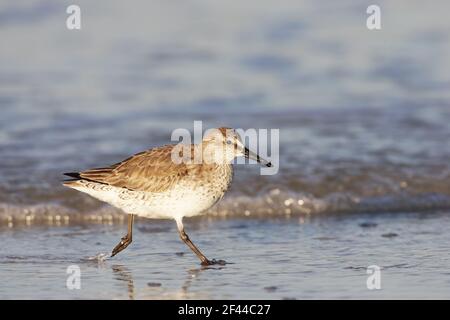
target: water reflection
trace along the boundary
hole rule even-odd
[[[120,281],[120,283],[126,282],[127,286],[128,299],[132,300],[136,299],[135,298],[135,288],[132,271],[123,265],[112,265],[111,268],[113,272],[114,276],[116,280]]]
[[[173,290],[163,288],[161,283],[157,282],[151,282],[147,283],[147,287],[141,292],[137,292],[133,275],[133,272],[127,266],[115,264],[111,266],[115,281],[116,280],[119,282],[121,287],[126,283],[128,299],[133,300],[137,298],[150,299],[192,299],[209,298],[205,294],[194,292],[190,289],[194,288],[197,281],[201,274],[207,270],[222,270],[226,266],[203,266],[196,268],[188,269],[186,278],[179,289]]]
[[[202,273],[207,270],[221,270],[225,268],[225,264],[220,266],[202,266],[198,268],[190,269],[186,272],[188,272],[188,276],[187,278],[181,287],[182,292],[184,293],[186,297],[189,297],[189,291],[190,289],[195,283],[198,279],[201,274]]]

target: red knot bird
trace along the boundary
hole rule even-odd
[[[132,233],[134,217],[138,216],[153,219],[174,219],[177,225],[179,236],[200,259],[202,265],[225,264],[223,260],[208,259],[194,244],[184,230],[183,217],[193,217],[203,213],[217,203],[224,195],[231,183],[233,175],[232,161],[237,157],[242,156],[248,159],[252,159],[265,166],[270,167],[271,163],[245,147],[240,137],[232,128],[220,128],[214,130],[210,130],[199,144],[192,144],[183,149],[174,149],[181,144],[157,147],[136,154],[120,162],[107,167],[96,168],[80,172],[64,173],[72,179],[62,182],[65,186],[81,191],[122,210],[128,215],[128,232],[113,250],[111,256],[115,255],[125,249],[132,241]],[[177,154],[183,156],[182,161],[175,157]]]

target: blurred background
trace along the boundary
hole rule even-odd
[[[204,120],[204,127],[227,126],[238,128],[280,128],[280,171],[277,176],[260,177],[258,168],[239,166],[231,197],[212,212],[219,215],[242,214],[300,214],[389,210],[402,211],[450,208],[449,166],[450,76],[450,23],[446,15],[450,8],[448,1],[380,1],[382,30],[370,31],[366,26],[368,1],[230,1],[214,2],[197,0],[181,1],[80,1],[82,30],[67,30],[66,25],[68,1],[0,1],[0,155],[0,223],[46,220],[48,215],[64,213],[74,219],[85,219],[87,211],[96,216],[114,216],[118,212],[88,197],[60,187],[61,173],[114,163],[132,154],[157,145],[169,143],[172,130],[179,127],[192,129],[194,120]]]
[[[449,298],[450,156],[450,2],[409,0],[377,1],[174,0],[88,1],[37,0],[17,1],[0,0],[0,243],[0,280],[0,298],[125,298],[211,299],[382,298]],[[173,221],[136,221],[133,245],[110,261],[105,258],[125,232],[124,214],[108,205],[61,185],[62,173],[109,165],[148,148],[169,143],[172,131],[177,128],[193,129],[193,120],[202,120],[203,128],[220,127],[280,129],[280,170],[276,176],[259,176],[259,166],[236,166],[234,183],[224,199],[203,218],[185,220],[190,235],[208,257],[235,262],[219,270],[192,269],[199,263],[179,239]],[[82,267],[82,290],[66,290],[66,269],[69,264]],[[367,267],[374,264],[381,267],[383,291],[366,289]],[[66,8],[74,3],[81,7],[81,30],[66,29]],[[381,7],[381,30],[368,31],[366,8],[373,3]]]

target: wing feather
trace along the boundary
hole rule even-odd
[[[103,168],[96,168],[84,171],[79,173],[80,178],[97,182],[131,190],[136,190],[150,192],[163,192],[173,187],[179,180],[188,175],[187,167],[184,163],[178,164],[174,163],[171,158],[171,151],[175,145],[167,145],[138,153],[124,160],[109,167]]]

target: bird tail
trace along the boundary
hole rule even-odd
[[[78,180],[81,179],[80,173],[78,172],[70,172],[68,173],[62,173],[65,175]]]
[[[68,173],[64,173],[64,175],[65,175],[72,178],[73,179],[64,180],[62,183],[64,186],[73,188],[79,185],[79,181],[82,179],[79,172],[70,172]]]

